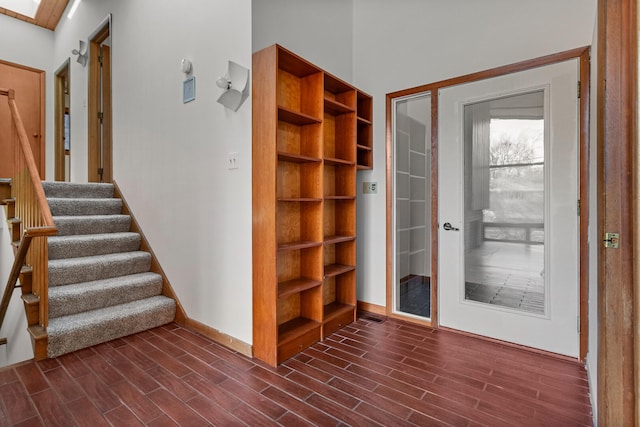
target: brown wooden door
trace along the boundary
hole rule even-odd
[[[88,124],[89,128],[88,153],[88,181],[93,182],[112,182],[111,99],[111,67],[110,28],[108,22],[90,39],[89,58],[89,97]]]
[[[35,161],[42,179],[44,179],[44,166],[45,162],[44,143],[44,72],[15,64],[0,61],[0,87],[7,89],[13,89],[15,93],[15,98],[30,141]],[[13,135],[13,129],[10,111],[6,99],[0,99],[0,178],[12,178],[15,173],[14,157],[17,149],[17,140]]]

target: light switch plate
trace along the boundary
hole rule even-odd
[[[376,194],[378,193],[377,188],[377,182],[363,182],[363,193],[366,194]]]
[[[183,81],[183,103],[187,103],[191,101],[195,100],[195,76],[192,76]]]
[[[228,169],[238,169],[239,165],[238,152],[229,152],[227,158],[227,163]]]

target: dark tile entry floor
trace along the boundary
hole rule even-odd
[[[399,288],[399,309],[401,312],[415,315],[427,318],[431,317],[431,295],[430,278],[422,276],[411,276],[401,282]]]
[[[592,425],[588,384],[584,368],[579,364],[447,331],[435,330],[391,319],[378,323],[368,314],[274,369],[258,361],[247,358],[174,324],[138,334],[42,362],[28,362],[0,369],[0,426],[175,426],[241,426],[285,425],[290,426],[408,426],[579,426]]]

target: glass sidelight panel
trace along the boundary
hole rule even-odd
[[[394,101],[394,222],[394,236],[395,258],[393,300],[394,312],[429,319],[431,315],[431,132],[431,97],[429,93]]]
[[[465,171],[464,217],[465,271],[465,299],[541,315],[545,313],[545,149],[544,90],[466,105],[464,109]]]

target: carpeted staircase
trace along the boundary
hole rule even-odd
[[[176,309],[175,301],[162,295],[162,276],[149,271],[151,264],[151,254],[139,250],[141,239],[140,235],[129,231],[131,219],[128,215],[122,215],[122,200],[113,197],[114,189],[112,184],[81,184],[57,182],[42,182],[58,233],[57,237],[49,237],[49,316],[47,353],[50,358],[165,324],[174,321]]]

